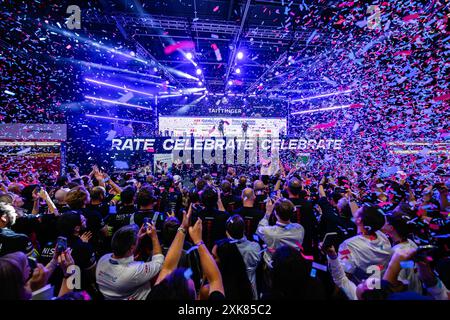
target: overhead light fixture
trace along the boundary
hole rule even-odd
[[[190,60],[192,60],[193,56],[192,53],[188,52],[186,55],[186,58]]]
[[[236,68],[235,72],[238,74],[242,73],[241,72],[241,69],[240,68]]]
[[[240,50],[237,54],[237,59],[242,60],[244,56],[243,52],[241,51]]]
[[[196,73],[197,75],[201,75],[202,74],[202,70],[200,69],[196,69]]]

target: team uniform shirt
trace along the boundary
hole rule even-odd
[[[346,240],[340,245],[339,250],[338,258],[343,267],[345,272],[351,274],[355,278],[354,280],[358,282],[369,277],[372,272],[367,268],[375,266],[379,266],[382,276],[390,260],[392,253],[391,245],[387,237],[380,231],[376,231],[377,239],[369,239],[361,235],[355,236]]]
[[[150,280],[160,272],[164,259],[163,254],[157,254],[152,257],[151,261],[147,262],[135,261],[133,256],[120,259],[113,259],[111,254],[106,254],[98,262],[96,270],[96,281],[101,292],[107,300],[145,300],[151,289]]]
[[[6,228],[0,228],[0,256],[3,256],[7,254],[15,252],[20,251],[28,255],[32,254],[33,248],[32,243],[28,237],[24,234],[17,233],[10,229]]]
[[[421,295],[423,290],[422,286],[422,282],[420,280],[418,271],[415,263],[413,268],[402,268],[399,274],[398,279],[408,287],[408,291],[413,291]],[[393,253],[399,251],[403,251],[417,248],[417,246],[412,240],[408,239],[407,241],[398,244],[392,247]]]
[[[273,226],[269,226],[269,222],[266,214],[262,220],[259,223],[256,233],[260,238],[260,239],[264,241],[267,246],[267,250],[265,251],[263,256],[266,263],[271,267],[272,257],[273,253],[280,247],[286,245],[300,250],[301,245],[303,241],[304,235],[304,228],[299,224],[295,223],[283,224],[278,222]]]

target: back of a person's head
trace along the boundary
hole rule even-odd
[[[368,234],[373,234],[384,226],[386,221],[385,217],[378,206],[374,205],[363,205],[359,211],[358,219],[361,219],[361,223]]]
[[[180,226],[181,225],[179,220],[175,217],[168,217],[164,222],[162,230],[162,241],[164,245],[169,246],[170,246],[173,241],[175,238],[177,233]]]
[[[0,202],[0,218],[6,216],[6,218],[8,221],[6,225],[6,227],[10,227],[15,224],[17,216],[17,214],[13,206],[10,204],[4,202]]]
[[[224,194],[230,193],[232,191],[232,187],[231,183],[227,180],[223,180],[221,183],[221,189]]]
[[[56,181],[56,185],[60,187],[66,186],[68,184],[69,180],[68,176],[64,175],[60,175],[60,177],[59,175]]]
[[[218,195],[216,191],[211,187],[207,186],[202,191],[201,196],[200,194],[200,199],[203,205],[207,208],[215,208],[217,204],[218,199]]]
[[[183,268],[177,268],[169,275],[156,286],[152,290],[149,295],[149,300],[159,300],[163,301],[172,300],[184,301],[195,300],[195,291],[189,285],[187,274],[187,269]]]
[[[245,188],[242,192],[242,193],[241,197],[243,201],[254,201],[256,197],[255,194],[254,190],[251,188]]]
[[[143,187],[145,188],[141,188],[137,194],[136,200],[137,198],[137,203],[138,207],[143,207],[148,206],[154,203],[155,201],[154,191],[152,187]]]
[[[302,185],[300,180],[294,177],[290,179],[288,183],[288,190],[291,194],[295,196],[299,196],[302,190]]]
[[[197,190],[202,190],[207,184],[207,182],[203,179],[198,179],[195,185],[196,185]]]
[[[254,180],[253,188],[255,191],[255,192],[264,190],[265,188],[264,182],[260,180],[256,180],[255,182]]]
[[[285,221],[289,221],[291,218],[295,209],[294,205],[290,200],[285,198],[280,198],[282,199],[277,200],[274,207],[274,210],[276,214],[281,220]]]
[[[252,299],[253,294],[251,284],[248,278],[247,271],[242,255],[234,242],[228,239],[224,239],[216,242],[217,248],[216,254],[219,260],[219,268],[221,272],[225,291],[225,296],[229,299],[236,299],[240,300],[247,299]]]
[[[70,190],[71,189],[63,188],[59,188],[55,193],[55,199],[58,204],[62,204],[67,202],[66,201],[67,194]]]
[[[24,187],[22,184],[18,183],[10,183],[8,186],[8,192],[11,192],[17,195],[21,195],[22,191]]]
[[[245,175],[241,175],[239,178],[239,181],[238,182],[241,187],[245,187],[247,183],[247,177]]]
[[[293,299],[298,298],[307,298],[310,289],[308,286],[310,283],[310,267],[305,259],[301,256],[300,251],[288,246],[282,246],[276,250],[273,256],[272,271],[272,281],[273,285],[272,292],[273,296],[277,298]]]
[[[12,205],[13,201],[13,198],[11,194],[7,193],[0,193],[0,203],[3,203]]]
[[[25,287],[28,276],[26,274],[26,267],[28,263],[26,255],[21,252],[14,252],[0,257],[0,300],[29,300],[31,297],[31,293]]]
[[[95,186],[97,187],[92,188],[90,194],[91,200],[98,201],[103,201],[106,195],[106,191],[104,187],[100,186]]]
[[[343,194],[339,192],[335,191],[334,191],[330,193],[329,192],[328,197],[329,199],[333,200],[336,205],[343,196]]]
[[[398,214],[391,214],[393,215],[388,215],[387,214],[386,219],[388,223],[395,231],[404,242],[413,231],[412,224],[408,223],[412,220],[406,215]]]
[[[236,214],[228,218],[226,225],[226,230],[231,238],[236,239],[240,239],[244,237],[245,224],[244,221],[241,216]]]
[[[111,243],[111,247],[113,254],[117,257],[124,257],[128,253],[132,246],[136,244],[137,240],[138,229],[137,225],[133,224],[131,225],[123,226],[115,232],[112,238]]]
[[[69,191],[66,195],[66,202],[72,210],[77,210],[81,209],[86,205],[89,198],[88,196],[88,192],[86,191],[84,187],[78,186]]]
[[[74,234],[77,227],[81,228],[82,222],[81,215],[79,212],[73,211],[68,211],[59,216],[56,225],[58,234],[61,236],[68,237],[72,237]]]
[[[121,191],[120,198],[122,203],[127,205],[133,203],[136,192],[134,187],[132,186],[127,186]]]

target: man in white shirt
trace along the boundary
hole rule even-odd
[[[414,249],[417,249],[417,245],[407,237],[411,233],[410,226],[412,225],[407,223],[411,220],[408,216],[401,214],[396,214],[394,215],[387,215],[387,224],[383,227],[383,231],[389,236],[392,241],[393,246],[392,249],[393,253],[400,251],[406,251]],[[406,268],[402,268],[399,274],[398,280],[405,284],[408,288],[409,291],[413,291],[421,295],[423,291],[422,283],[420,280],[417,265],[411,261],[411,265]]]
[[[300,249],[304,236],[304,228],[299,224],[289,222],[294,212],[295,208],[294,204],[290,200],[283,198],[277,200],[275,204],[269,199],[266,206],[266,213],[263,219],[259,223],[256,233],[265,243],[267,245],[267,249],[264,253],[264,260],[268,266],[271,266],[272,259],[272,255],[280,246],[287,245],[294,248]],[[269,226],[269,218],[273,209],[278,222],[273,226]]]
[[[96,270],[96,280],[101,292],[107,300],[144,300],[151,290],[150,280],[158,274],[161,269],[164,259],[156,231],[152,224],[144,225],[139,231],[137,225],[130,225],[120,228],[114,235],[112,239],[112,249],[113,253],[104,255],[98,262]],[[150,236],[153,244],[153,255],[151,261],[147,262],[134,261],[134,252],[138,245],[140,240],[147,235]]]
[[[358,283],[367,278],[374,272],[379,272],[382,276],[391,258],[392,252],[391,245],[389,239],[379,230],[385,225],[385,218],[379,207],[372,205],[365,205],[355,212],[358,235],[344,241],[339,248],[339,260],[344,269],[344,271],[352,276],[352,280]]]

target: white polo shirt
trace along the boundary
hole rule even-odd
[[[151,290],[150,280],[158,274],[162,267],[164,260],[163,254],[157,254],[152,257],[151,261],[147,262],[135,261],[133,255],[127,258],[117,259],[113,259],[111,253],[103,256],[97,264],[96,271],[96,281],[101,292],[107,300],[144,300]]]
[[[380,231],[376,231],[376,239],[371,240],[361,235],[354,236],[346,240],[340,245],[338,257],[341,264],[345,272],[353,275],[360,280],[367,278],[370,274],[368,268],[372,266],[378,266],[380,269],[382,275],[383,275],[392,255],[392,250],[391,245],[387,237]]]

